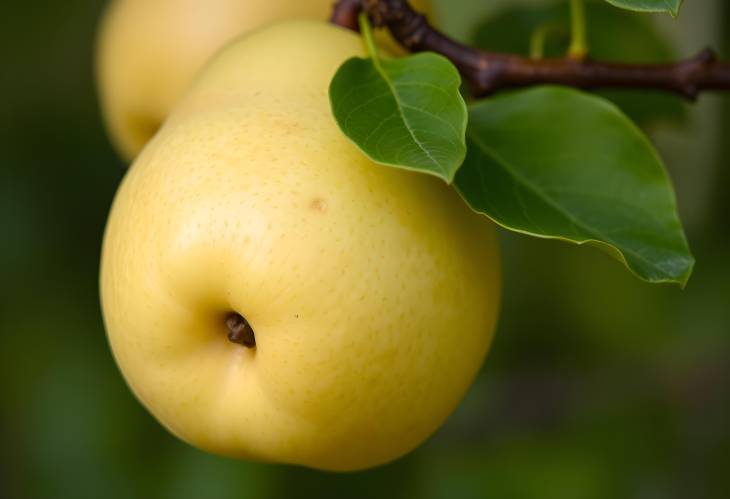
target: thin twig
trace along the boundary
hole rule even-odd
[[[399,43],[412,52],[431,51],[439,53],[450,59],[470,84],[474,96],[485,96],[504,89],[544,84],[557,84],[584,89],[615,88],[656,90],[674,93],[693,100],[703,91],[713,90],[730,91],[730,63],[718,61],[714,51],[708,48],[691,58],[673,63],[661,64],[631,64],[571,58],[533,60],[512,54],[486,52],[457,42],[432,27],[424,16],[415,11],[406,0],[340,0],[335,6],[331,22],[356,31],[358,13],[363,9],[367,10],[375,26],[387,27],[393,36]]]

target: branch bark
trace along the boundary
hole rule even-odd
[[[343,27],[357,31],[357,16],[363,9],[367,11],[374,25],[387,28],[398,42],[412,52],[431,51],[439,53],[451,60],[471,86],[472,92],[477,97],[485,96],[503,89],[523,87],[542,84],[558,84],[588,90],[604,88],[644,89],[674,93],[691,100],[696,99],[700,92],[709,90],[730,91],[730,63],[718,61],[714,51],[708,48],[691,58],[668,64],[631,64],[570,58],[534,60],[512,54],[488,52],[459,43],[432,27],[424,16],[414,10],[406,0],[341,0],[335,5],[331,21]]]

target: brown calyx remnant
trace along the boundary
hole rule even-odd
[[[236,343],[247,347],[248,348],[256,348],[256,341],[254,332],[250,324],[242,315],[235,312],[232,312],[226,315],[225,322],[228,332],[227,337],[232,343]]]

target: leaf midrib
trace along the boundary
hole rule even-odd
[[[410,124],[400,103],[398,98],[399,94],[396,90],[395,85],[390,81],[379,59],[376,55],[372,60],[377,72],[381,75],[386,84],[393,95],[394,99],[399,115],[404,123],[407,131],[419,148],[429,159],[442,174],[446,174],[447,172],[444,166],[439,163],[423,145],[421,141],[417,139],[410,126]]]
[[[601,238],[608,242],[613,246],[621,253],[626,253],[633,256],[658,272],[666,278],[676,278],[662,269],[656,266],[642,255],[631,249],[632,248],[621,249],[617,242],[612,238],[587,226],[585,222],[573,215],[556,201],[539,189],[526,178],[512,169],[506,161],[489,146],[479,139],[474,136],[474,133],[467,131],[470,138],[492,156],[496,163],[502,167],[509,174],[525,187],[550,206],[564,216],[570,221],[590,234],[596,241],[601,242]],[[591,239],[589,239],[581,242],[587,242]]]

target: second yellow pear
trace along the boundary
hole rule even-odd
[[[97,55],[97,76],[103,115],[114,146],[125,159],[132,160],[156,131],[195,75],[208,59],[224,45],[240,34],[274,21],[297,18],[327,20],[335,0],[115,0],[110,5],[103,19],[99,36]],[[417,0],[411,3],[422,12],[430,13],[429,0]],[[386,32],[380,32],[380,42],[390,48],[395,48],[395,43]]]

